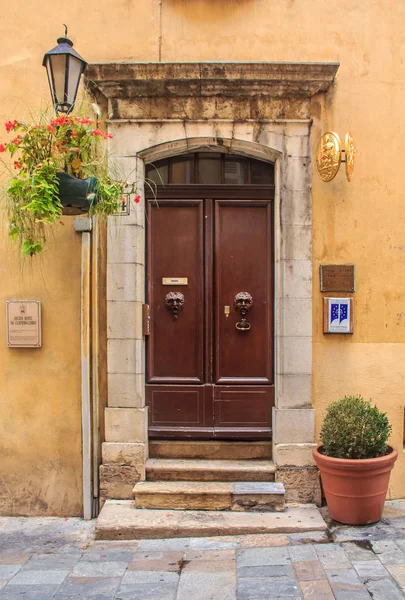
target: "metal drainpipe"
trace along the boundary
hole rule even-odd
[[[91,397],[90,345],[90,307],[91,295],[90,291],[91,273],[91,238],[92,222],[91,218],[74,218],[74,227],[75,231],[82,234],[81,263],[81,372],[82,438],[82,459],[83,481],[83,516],[87,521],[93,517],[92,448]]]
[[[92,515],[94,519],[99,515],[99,465],[100,461],[99,402],[99,358],[100,348],[99,325],[99,229],[97,217],[93,216],[92,221],[93,230],[92,237],[91,259],[92,271],[91,277],[92,283],[91,308],[91,342],[92,398],[92,488],[93,497],[92,500]]]

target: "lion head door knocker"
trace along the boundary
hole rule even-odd
[[[253,299],[251,295],[247,292],[240,292],[234,296],[234,305],[235,309],[239,312],[242,317],[240,321],[235,324],[236,329],[243,331],[247,331],[251,329],[251,324],[245,319],[251,309],[253,305]]]
[[[185,302],[183,293],[178,292],[169,292],[165,297],[165,302],[167,309],[171,311],[174,320],[177,320],[180,314],[184,307],[184,302]]]

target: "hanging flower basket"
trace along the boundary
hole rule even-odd
[[[0,143],[0,153],[8,153],[13,161],[3,161],[5,167],[12,175],[6,188],[4,197],[9,217],[9,234],[12,240],[19,241],[23,256],[31,256],[43,250],[49,226],[59,220],[62,214],[78,214],[82,213],[97,214],[104,217],[118,213],[124,197],[134,192],[137,186],[114,174],[113,167],[108,159],[108,142],[113,136],[99,128],[99,122],[85,117],[63,116],[49,119],[44,116],[36,124],[28,124],[23,121],[9,121],[4,125],[12,138],[7,144]]]

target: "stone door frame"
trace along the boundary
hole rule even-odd
[[[114,113],[125,112],[119,103],[113,103],[107,93],[110,89],[107,80],[105,93],[113,116],[109,123],[109,130],[114,136],[114,152],[118,165],[130,181],[135,181],[142,201],[137,204],[132,203],[130,215],[111,218],[108,225],[107,258],[108,405],[105,411],[105,440],[103,444],[100,489],[100,498],[131,498],[134,483],[145,478],[145,463],[148,456],[147,411],[145,404],[145,344],[142,332],[142,308],[145,285],[145,209],[144,199],[145,163],[195,150],[228,152],[275,163],[275,357],[275,405],[273,417],[273,457],[276,467],[276,479],[285,483],[290,492],[286,498],[290,500],[313,501],[319,499],[319,485],[311,454],[314,443],[314,411],[312,407],[312,227],[310,133],[311,125],[309,96],[296,99],[293,111],[295,118],[280,118],[277,106],[273,104],[270,111],[276,115],[271,119],[264,108],[262,118],[236,118],[242,107],[235,102],[229,107],[230,117],[217,118],[211,99],[203,99],[212,118],[193,118],[193,107],[188,118],[179,119],[173,112],[163,118],[161,107],[148,119],[136,116],[136,99],[130,104],[125,100],[126,116]],[[312,480],[302,495],[302,479]],[[92,78],[103,92],[103,79],[97,82],[95,72]],[[127,118],[132,105],[136,118]],[[175,106],[171,105],[164,110],[176,111]]]

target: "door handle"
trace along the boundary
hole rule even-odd
[[[251,295],[247,292],[240,292],[235,295],[234,300],[234,308],[239,312],[241,316],[241,320],[235,324],[235,328],[240,331],[249,331],[251,328],[251,324],[247,321],[246,317],[251,309],[253,305],[253,299]]]

